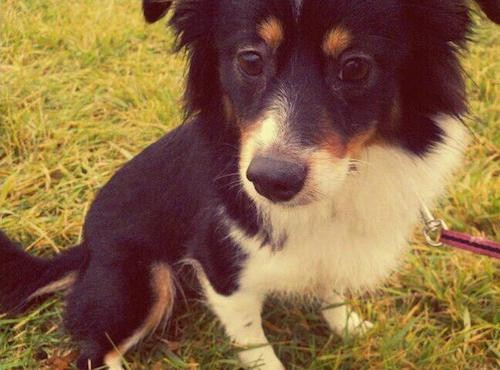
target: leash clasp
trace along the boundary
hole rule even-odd
[[[445,222],[441,219],[436,219],[430,211],[426,206],[422,204],[421,209],[421,215],[424,222],[423,234],[427,243],[431,246],[435,247],[439,247],[443,245],[441,241],[442,234],[443,230],[447,230],[448,228]]]
[[[421,207],[421,216],[424,223],[423,234],[428,245],[435,247],[439,247],[445,244],[449,246],[457,248],[478,254],[500,259],[500,243],[495,241],[479,237],[475,237],[469,234],[449,230],[446,224],[443,220],[435,218],[426,206],[422,202]]]
[[[423,229],[423,233],[426,241],[429,245],[435,247],[439,247],[443,245],[441,241],[442,231],[447,229],[446,225],[444,221],[439,219],[435,219],[429,221],[425,223],[425,225]]]

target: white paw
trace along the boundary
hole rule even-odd
[[[361,319],[356,313],[352,313],[347,323],[342,329],[342,333],[337,333],[343,337],[354,336],[361,336],[365,334],[373,327],[373,323],[369,321]]]
[[[247,350],[240,352],[239,355],[240,361],[245,365],[247,369],[256,370],[285,370],[284,366],[277,357],[274,352],[270,346],[266,346],[266,347]]]
[[[350,312],[348,316],[340,315],[344,317],[333,317],[329,320],[326,313],[325,317],[332,331],[344,338],[352,336],[359,336],[363,335],[373,327],[373,323],[369,321],[361,319],[358,314],[354,312]]]

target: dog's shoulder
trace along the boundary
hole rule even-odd
[[[176,241],[168,244],[180,244],[186,231],[191,228],[196,216],[213,195],[212,168],[209,164],[214,160],[215,153],[201,133],[201,122],[196,121],[183,124],[146,148],[114,174],[107,184],[99,191],[87,215],[84,232],[84,239],[90,241],[98,241],[99,246],[116,240],[139,245],[162,245],[171,241]]]

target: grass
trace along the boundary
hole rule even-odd
[[[96,192],[119,166],[181,121],[180,103],[185,60],[169,55],[172,38],[162,25],[146,26],[141,17],[139,0],[113,1],[1,0],[0,5],[0,226],[35,255],[51,255],[78,242],[84,215]],[[290,369],[491,369],[500,367],[500,274],[498,262],[454,250],[427,248],[416,232],[413,252],[387,285],[371,297],[352,298],[352,305],[377,324],[367,337],[343,341],[329,332],[315,309],[292,302],[269,301],[265,313],[265,326],[271,340]],[[499,239],[500,219],[499,147],[500,143],[499,68],[500,46],[498,28],[478,19],[474,40],[464,61],[468,76],[471,116],[468,123],[476,135],[463,166],[454,179],[437,213],[456,229]],[[198,302],[174,319],[168,336],[156,335],[126,357],[130,369],[157,369],[166,368],[237,369],[234,353],[215,317]],[[75,348],[61,326],[62,302],[54,298],[22,316],[14,318],[0,316],[0,369],[65,369],[75,354]]]

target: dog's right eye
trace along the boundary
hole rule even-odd
[[[262,56],[258,53],[254,51],[246,51],[240,53],[237,57],[238,64],[241,71],[246,74],[250,76],[255,77],[261,75],[264,71],[264,64]]]

